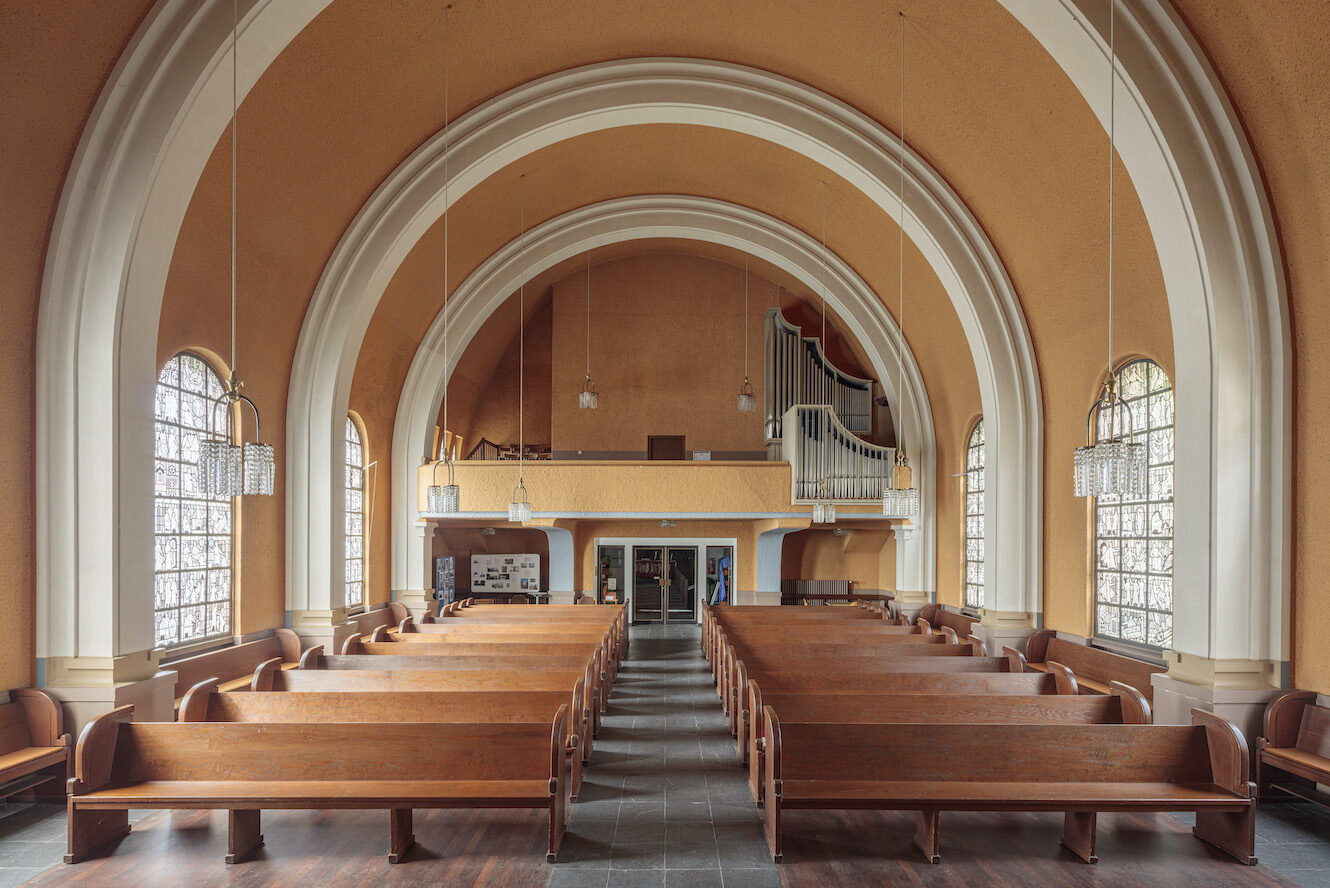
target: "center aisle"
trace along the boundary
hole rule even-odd
[[[638,626],[631,629],[629,658],[622,664],[564,844],[549,884],[553,888],[614,888],[618,886],[723,886],[727,888],[762,888],[781,884],[764,839],[758,810],[753,804],[700,647],[700,627],[695,625]]]

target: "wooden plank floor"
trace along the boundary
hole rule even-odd
[[[1299,885],[1264,867],[1243,867],[1191,836],[1186,818],[1172,815],[1102,816],[1098,832],[1099,864],[1089,867],[1059,848],[1060,814],[942,814],[942,864],[925,864],[911,842],[913,815],[887,812],[788,812],[785,864],[770,866],[752,805],[729,791],[743,783],[698,646],[696,627],[670,627],[637,633],[611,708],[604,740],[588,773],[587,800],[575,806],[563,863],[552,867],[544,862],[546,827],[541,811],[417,811],[415,829],[419,844],[401,865],[386,864],[387,812],[264,812],[265,847],[250,861],[226,867],[224,812],[160,812],[143,819],[111,855],[74,866],[59,865],[26,884],[27,888],[66,886],[128,886],[132,888],[293,885],[378,886],[433,885],[515,888],[612,888],[629,885],[752,888],[778,883],[788,888],[889,885],[1019,888],[1101,886],[1116,888],[1294,888]],[[707,846],[720,865],[671,864],[672,829],[696,851],[703,804],[715,839]],[[623,855],[624,847],[642,845],[644,831],[659,827],[660,853]],[[659,817],[647,824],[639,815],[659,808]],[[671,791],[683,799],[672,809]]]

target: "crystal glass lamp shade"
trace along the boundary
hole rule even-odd
[[[508,518],[510,522],[524,524],[530,522],[532,515],[532,509],[528,499],[527,492],[523,484],[519,483],[513,492],[513,498],[508,507]]]
[[[836,519],[835,507],[834,503],[819,501],[813,505],[812,521],[816,524],[834,524]]]
[[[453,480],[453,465],[451,459],[444,459],[435,463],[434,472],[434,483],[426,488],[427,512],[441,514],[451,514],[460,512],[460,488]],[[446,466],[448,471],[448,484],[439,486],[437,475],[439,466]]]
[[[883,496],[883,515],[898,517],[917,517],[920,509],[920,499],[918,489],[912,487],[900,488],[891,487],[886,489]]]
[[[269,496],[274,494],[275,478],[275,458],[273,446],[256,442],[243,444],[243,480],[242,491],[243,495],[260,495]]]
[[[241,447],[219,438],[202,441],[199,448],[198,466],[202,482],[208,495],[215,497],[235,496],[243,494],[243,456]]]
[[[579,409],[596,409],[598,406],[598,394],[590,376],[586,375],[583,386],[579,396]]]
[[[1119,496],[1130,498],[1144,498],[1147,484],[1147,456],[1144,444],[1118,438],[1077,448],[1074,454],[1074,495],[1080,497]]]
[[[756,412],[756,401],[753,389],[746,376],[737,397],[737,406],[738,412]]]

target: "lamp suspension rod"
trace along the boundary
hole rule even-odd
[[[1115,140],[1115,98],[1116,88],[1115,21],[1116,0],[1110,0],[1110,20],[1109,25],[1110,47],[1110,146],[1108,159],[1109,169],[1109,220],[1108,243],[1109,258],[1108,277],[1108,373],[1113,374],[1114,261]]]
[[[744,366],[745,380],[748,380],[749,358],[749,335],[747,318],[749,305],[749,257],[745,253],[744,288],[744,306],[743,319],[744,341]]]
[[[237,256],[237,139],[238,114],[238,0],[233,0],[233,53],[232,88],[233,110],[231,132],[231,233],[230,253],[231,363],[230,371],[233,379],[237,376],[236,363],[236,334],[237,328],[236,315],[237,290],[236,286]]]
[[[586,375],[589,380],[590,344],[590,325],[591,303],[591,255],[589,249],[586,256]]]
[[[444,63],[444,103],[445,107],[444,138],[444,180],[443,277],[444,302],[443,311],[443,360],[446,377],[452,375],[448,364],[449,290],[449,225],[451,212],[448,198],[449,180],[450,76],[450,42],[449,13],[452,7],[451,3],[444,6],[444,33],[443,37]],[[444,456],[449,459],[451,455],[448,437],[448,382],[446,378],[443,399],[443,440]]]
[[[829,361],[826,338],[826,279],[827,259],[826,255],[827,207],[827,184],[824,179],[822,183],[822,227],[821,250],[821,276],[820,280],[821,294],[821,344],[825,359]]]
[[[904,450],[904,418],[905,414],[903,398],[904,387],[903,382],[906,346],[904,331],[904,249],[905,193],[906,184],[905,167],[905,14],[900,10],[900,75],[899,80],[900,102],[900,122],[899,139],[900,143],[898,205],[899,226],[898,237],[898,313],[897,320],[900,333],[901,345],[898,368],[898,378],[897,401],[900,430],[897,436],[898,449]]]
[[[525,275],[519,287],[519,452],[519,486],[523,484],[524,438],[524,297]],[[524,220],[525,172],[519,178],[519,253],[524,259],[525,253],[525,225]]]

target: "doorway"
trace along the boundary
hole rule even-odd
[[[697,618],[698,563],[699,551],[697,546],[653,546],[634,546],[632,552],[634,577],[633,598],[633,622],[695,622]]]
[[[648,436],[648,460],[670,460],[681,461],[685,459],[685,436]]]
[[[599,601],[627,603],[633,623],[695,623],[699,620],[701,604],[717,594],[719,585],[728,591],[727,600],[733,601],[734,558],[737,540],[731,538],[597,538],[592,541],[596,555],[596,584]]]

